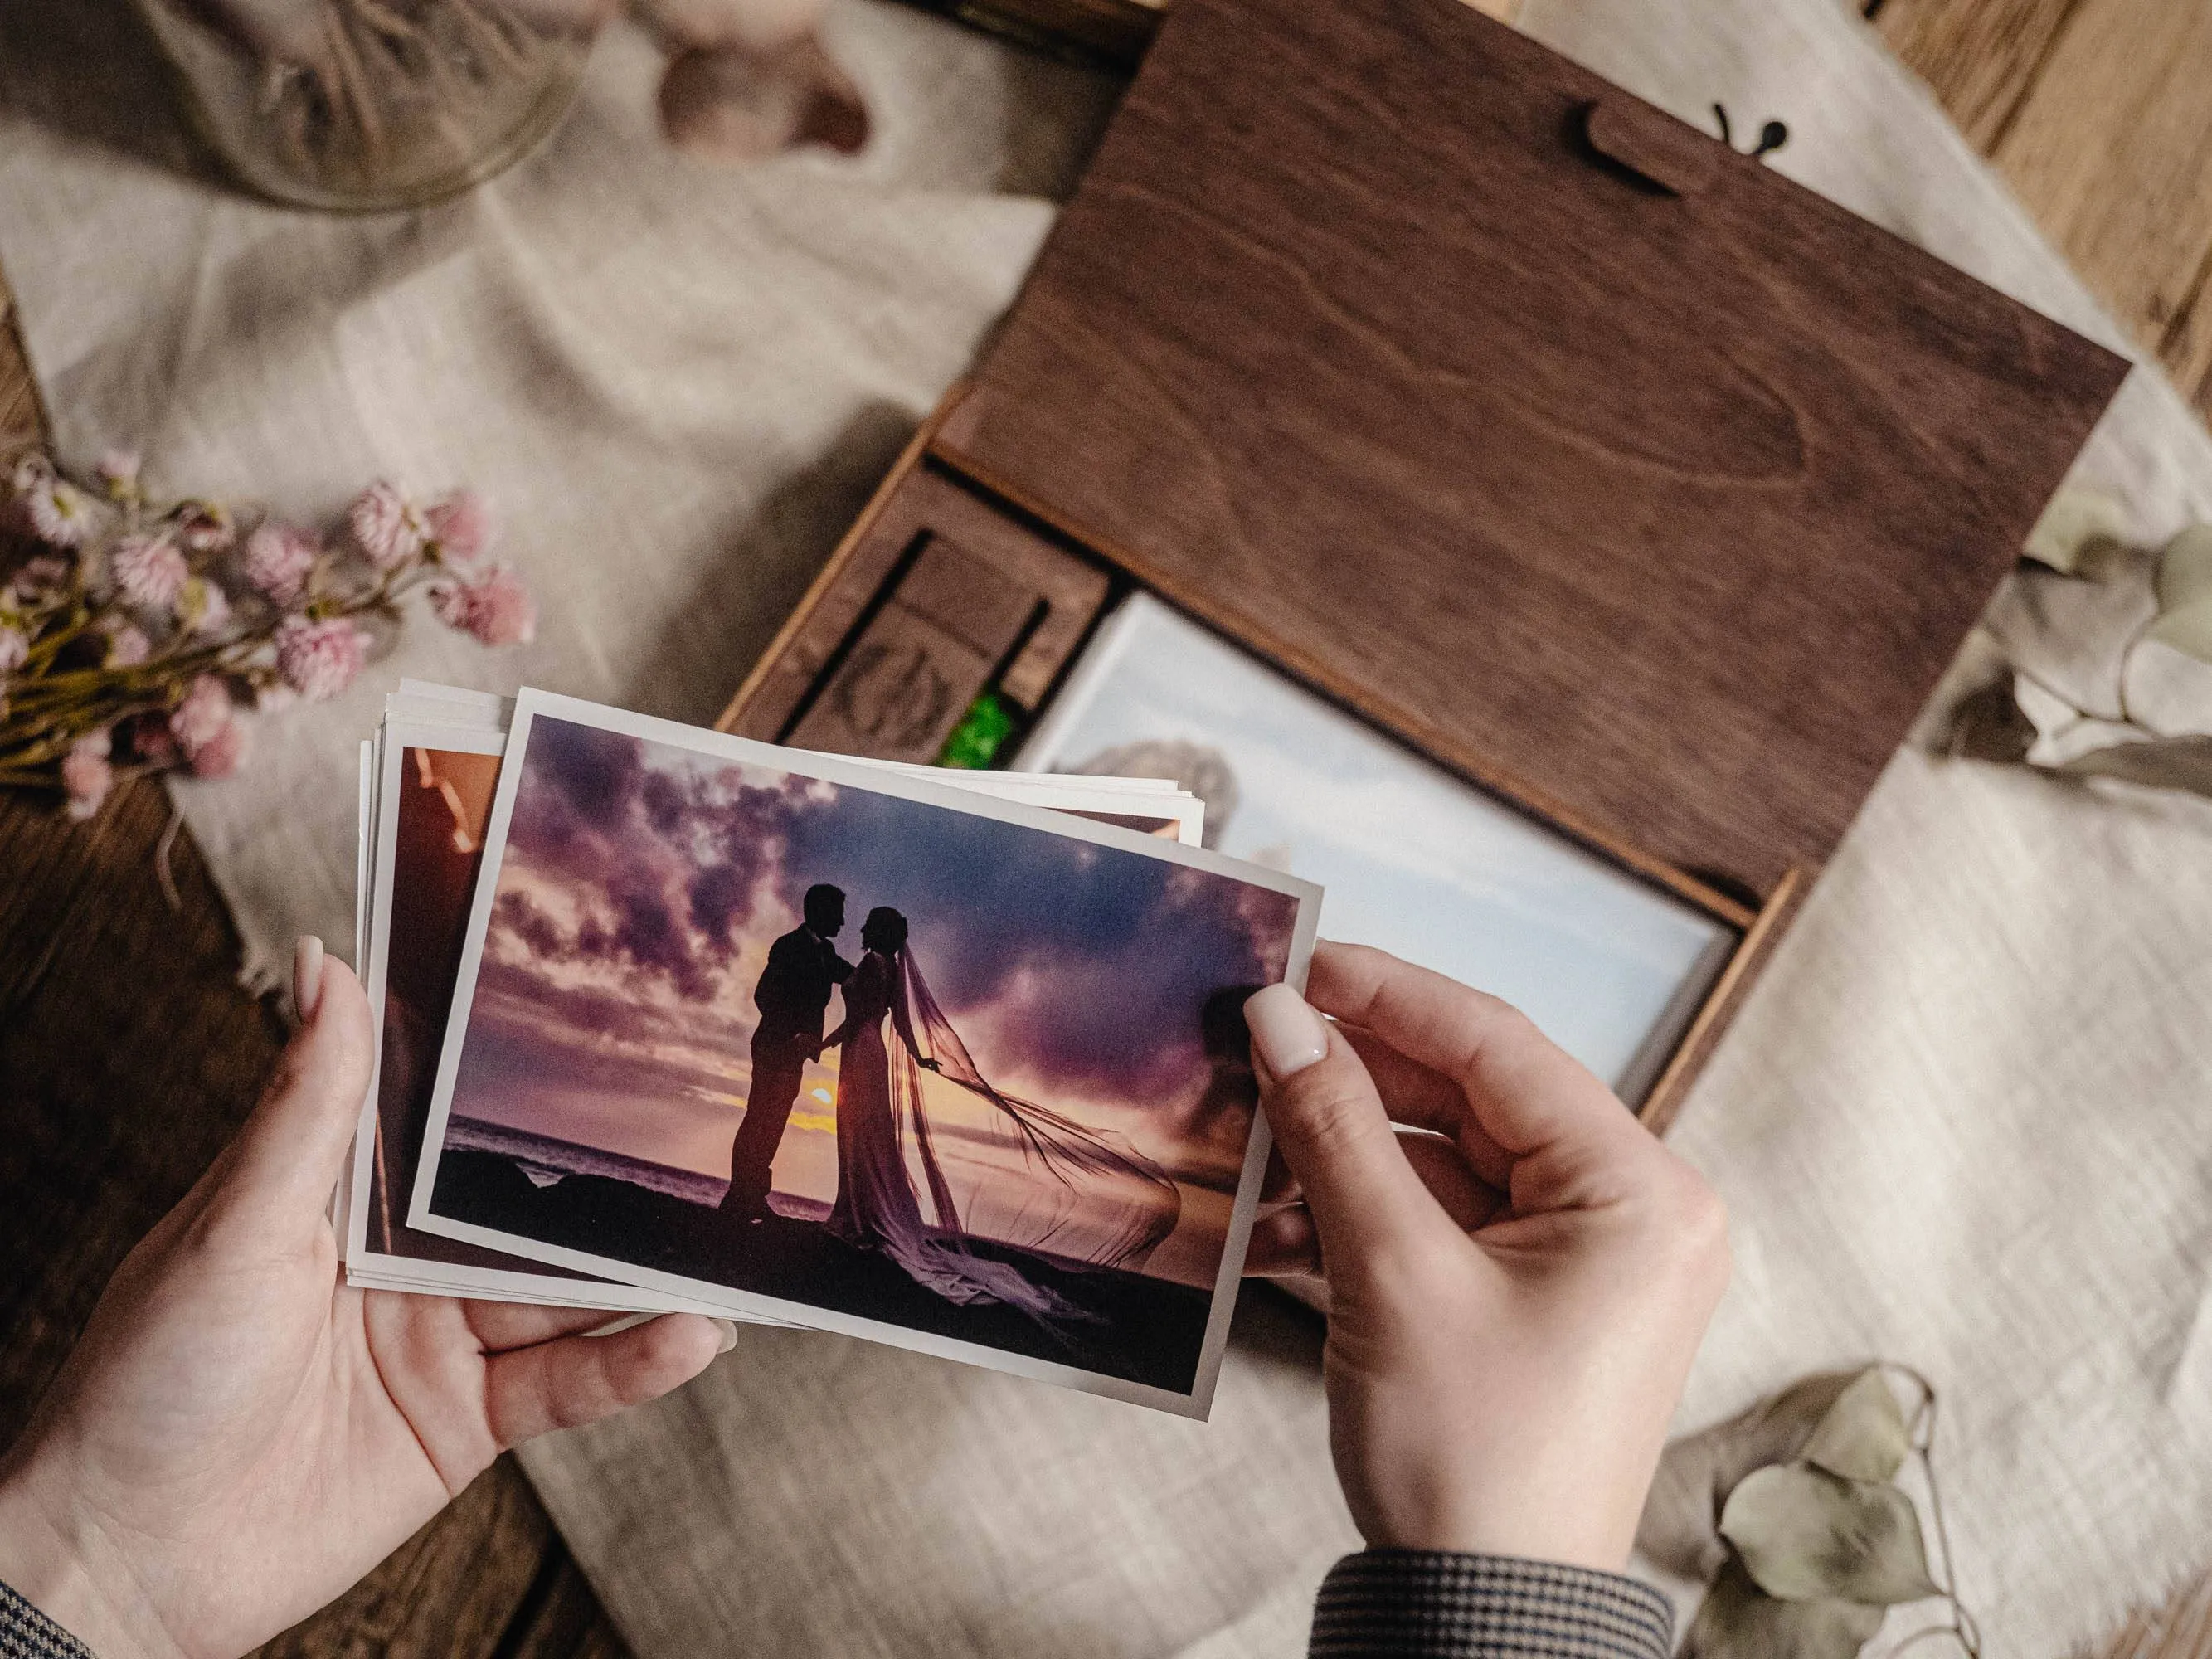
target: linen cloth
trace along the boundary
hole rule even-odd
[[[211,191],[141,129],[159,84],[106,3],[20,0],[0,21],[0,249],[64,449],[137,441],[159,484],[266,495],[289,513],[324,514],[377,471],[427,489],[471,480],[505,509],[512,552],[546,603],[537,646],[490,655],[425,623],[343,702],[264,722],[253,772],[177,798],[264,969],[301,927],[346,938],[355,740],[401,672],[506,689],[522,679],[694,720],[712,716],[890,456],[1011,295],[1111,90],[916,15],[845,0],[832,26],[878,112],[878,140],[855,163],[801,156],[733,175],[668,156],[649,131],[647,56],[625,36],[600,53],[576,115],[544,152],[473,198],[421,214],[345,222],[301,217]],[[2212,1534],[2211,1205],[2212,805],[2193,797],[2071,784],[1908,750],[1893,763],[1687,1107],[1674,1139],[1730,1201],[1739,1268],[1681,1410],[1686,1429],[1722,1417],[1803,1372],[1880,1355],[1918,1365],[1942,1391],[1942,1467],[1961,1584],[1996,1652],[2055,1659],[2197,1564]],[[1302,1650],[1322,1571],[1356,1541],[1329,1474],[1312,1325],[1265,1291],[1248,1297],[1208,1426],[811,1333],[757,1329],[700,1382],[647,1410],[532,1446],[523,1462],[637,1653],[1292,1655]],[[1834,0],[1528,0],[1528,30],[1691,120],[1724,101],[1741,131],[1780,115],[1795,137],[1772,164],[2088,333],[2122,342],[1924,93]],[[2146,545],[2212,508],[2212,445],[2154,374],[2136,374],[2094,437],[2080,472],[2125,500]]]

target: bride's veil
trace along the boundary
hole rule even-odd
[[[893,1021],[890,1090],[895,1122],[902,1131],[910,1127],[935,1225],[941,1233],[1006,1242],[1076,1264],[1137,1269],[1178,1224],[1180,1190],[1164,1170],[1113,1132],[1086,1126],[1047,1107],[1004,1093],[985,1077],[927,987],[910,947],[902,951],[891,989],[906,1018]],[[989,1109],[933,1124],[922,1092],[921,1060],[934,1060],[939,1073]],[[945,1155],[969,1179],[956,1180],[945,1169]],[[992,1173],[1024,1175],[1021,1180],[990,1179]]]

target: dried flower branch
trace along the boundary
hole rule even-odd
[[[7,506],[21,540],[0,587],[0,784],[58,790],[75,816],[90,817],[118,780],[179,767],[207,777],[228,776],[243,764],[249,745],[246,710],[337,696],[362,672],[371,646],[361,620],[399,621],[401,601],[419,590],[440,619],[491,646],[528,641],[536,610],[527,590],[507,566],[479,567],[492,534],[483,500],[465,489],[421,507],[385,480],[369,485],[349,507],[346,538],[333,547],[305,528],[268,519],[240,541],[232,513],[198,499],[161,505],[143,492],[135,457],[106,456],[88,483],[67,477],[46,454],[33,452],[15,466]]]

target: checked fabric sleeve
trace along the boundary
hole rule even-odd
[[[1437,1551],[1377,1549],[1349,1555],[1332,1568],[1319,1592],[1310,1651],[1312,1659],[1667,1659],[1672,1645],[1672,1606],[1656,1589],[1624,1576],[1553,1563]]]
[[[53,1622],[4,1583],[0,1583],[0,1659],[94,1659],[89,1650],[58,1624]]]

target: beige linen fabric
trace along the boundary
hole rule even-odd
[[[712,713],[893,450],[1012,292],[1048,210],[1011,195],[1065,178],[1103,90],[908,14],[848,0],[836,23],[883,119],[878,145],[855,165],[805,158],[733,176],[667,157],[647,129],[647,61],[632,41],[603,53],[578,116],[544,153],[476,198],[425,215],[348,223],[302,219],[216,196],[179,173],[123,117],[158,91],[72,0],[26,0],[0,18],[0,246],[65,446],[137,438],[162,479],[324,511],[378,469],[427,488],[471,478],[507,508],[514,553],[548,602],[538,646],[492,657],[426,626],[344,704],[263,726],[264,753],[247,781],[179,795],[260,962],[307,925],[344,938],[353,738],[400,672],[504,687],[522,678],[696,719]],[[1806,1370],[1880,1354],[1919,1365],[1944,1392],[1943,1462],[1963,1583],[1997,1653],[2053,1659],[2195,1564],[2212,1537],[2212,1340],[2203,1315],[2212,1254],[2212,804],[1905,753],[1894,762],[1686,1110],[1675,1139],[1730,1200],[1740,1266],[1680,1419],[1702,1425]],[[1351,1533],[1329,1478],[1310,1328],[1277,1303],[1247,1305],[1207,1426],[812,1334],[759,1330],[675,1400],[529,1449],[524,1462],[641,1659],[696,1654],[1294,1654],[1315,1583]],[[1774,165],[2100,338],[2116,334],[1922,92],[1833,0],[1528,0],[1529,30],[1694,120],[1721,99],[1743,130],[1779,114],[1796,136]],[[2081,471],[2127,499],[2145,544],[2212,510],[2212,446],[2155,375],[2136,374],[2099,432]]]
[[[1207,1424],[811,1332],[750,1330],[707,1376],[669,1399],[586,1432],[532,1446],[525,1465],[628,1639],[641,1656],[722,1655],[827,1659],[1054,1655],[1055,1659],[1136,1659],[1182,1651],[1216,1659],[1302,1651],[1314,1593],[1329,1562],[1358,1545],[1328,1468],[1315,1316],[1269,1291],[1246,1300]]]

